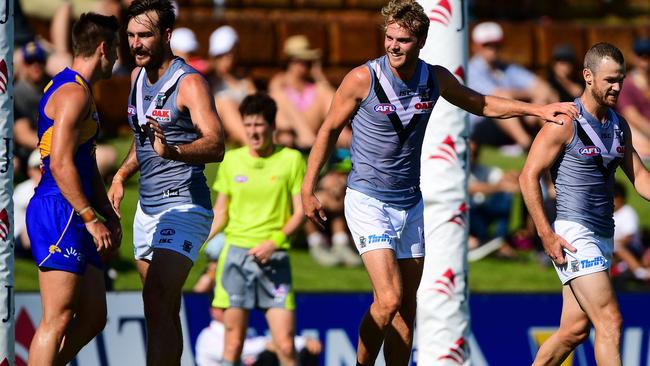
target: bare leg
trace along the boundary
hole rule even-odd
[[[246,335],[246,330],[248,322],[248,310],[240,308],[227,308],[224,313],[224,325],[225,331],[223,360],[235,364],[240,360],[244,342]]]
[[[39,282],[42,305],[42,318],[31,343],[29,351],[29,365],[54,365],[66,331],[73,318],[75,303],[78,296],[78,290],[81,280],[81,276],[67,272],[55,270],[43,271],[39,270]]]
[[[107,315],[106,294],[103,271],[93,266],[89,265],[86,270],[85,274],[81,279],[79,287],[79,295],[75,309],[75,316],[66,330],[65,336],[57,358],[57,364],[64,365],[69,363],[84,346],[103,330],[106,323]]]
[[[144,282],[143,296],[148,337],[147,342],[147,365],[179,365],[182,353],[182,332],[179,315],[180,309],[182,287],[193,264],[191,260],[181,254],[165,249],[156,249],[146,272],[146,278]]]
[[[416,295],[422,274],[424,258],[418,258],[416,259],[407,259],[399,260],[398,263],[402,279],[403,292],[402,301],[399,309],[386,333],[384,349],[384,354],[387,365],[408,365],[411,353],[415,317],[416,313]]]
[[[359,333],[359,339],[357,351],[357,361],[363,365],[373,365],[383,342],[387,329],[393,318],[398,311],[402,302],[402,281],[400,271],[393,251],[389,249],[377,249],[363,254],[362,258],[373,287],[374,300],[361,322]]]
[[[573,279],[563,290],[564,302],[560,329],[543,344],[538,353],[534,365],[557,365],[579,344],[588,337],[589,319],[593,323],[596,331],[595,343],[594,347],[598,365],[621,365],[620,348],[620,337],[622,320],[607,271],[602,271]]]
[[[275,344],[276,352],[281,366],[293,366],[297,365],[297,359],[294,342],[295,328],[295,321],[294,312],[289,310],[277,308],[273,308],[266,311],[266,316],[269,326],[274,344]]]
[[[590,327],[590,323],[586,313],[582,309],[576,299],[569,285],[565,285],[562,290],[563,298],[562,312],[559,329],[543,343],[538,351],[533,366],[548,365],[560,365],[574,349],[588,337]]]
[[[598,365],[621,365],[620,342],[622,323],[622,319],[614,291],[612,287],[608,272],[604,271],[596,273],[571,280],[570,285],[573,292],[580,305],[584,310],[593,324],[595,329],[595,342],[594,347],[596,360]]]

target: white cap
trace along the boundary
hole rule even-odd
[[[492,43],[501,42],[503,39],[503,32],[502,27],[498,24],[494,22],[484,22],[475,26],[472,32],[472,38],[473,42],[480,44]]]
[[[229,26],[225,25],[216,29],[211,35],[209,41],[209,54],[212,56],[218,56],[226,53],[232,50],[238,40],[238,36],[235,30]]]
[[[40,154],[39,149],[34,149],[31,153],[28,158],[27,165],[30,168],[39,168],[41,164],[41,158]]]
[[[196,37],[194,33],[191,29],[187,28],[178,28],[174,29],[171,37],[170,45],[173,51],[185,53],[190,53],[196,51],[198,47],[198,43]]]

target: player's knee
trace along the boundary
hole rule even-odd
[[[622,317],[618,309],[614,308],[606,310],[603,314],[600,325],[596,331],[601,331],[603,336],[607,337],[610,341],[617,342],[620,338],[622,326]]]
[[[589,336],[590,323],[588,321],[583,323],[581,322],[574,324],[569,328],[565,329],[560,329],[559,335],[563,342],[572,348],[573,348],[584,342]]]
[[[399,309],[401,304],[401,294],[397,292],[388,292],[377,297],[376,303],[380,312],[385,315],[391,316],[391,317],[395,315]]]
[[[74,317],[74,313],[70,310],[66,310],[58,314],[47,316],[43,316],[41,322],[42,326],[46,327],[52,331],[59,334],[63,334],[68,327],[70,323]]]
[[[294,343],[293,343],[291,339],[282,339],[275,342],[276,344],[278,354],[284,356],[284,358],[288,358],[292,357],[295,353]]]

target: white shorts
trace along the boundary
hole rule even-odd
[[[392,249],[397,259],[420,258],[424,256],[423,202],[422,200],[408,210],[401,209],[389,204],[380,201],[365,194],[348,188],[345,197],[345,217],[357,249],[361,255],[369,251],[377,249]]]
[[[565,249],[564,251],[567,262],[561,266],[554,265],[554,266],[563,285],[575,278],[586,275],[602,271],[609,271],[613,249],[613,238],[608,238],[599,236],[589,229],[578,223],[562,220],[554,221],[553,230],[570,244],[576,248],[577,252],[573,253]]]
[[[143,212],[138,201],[133,227],[134,255],[136,260],[146,259],[151,261],[154,249],[168,249],[184,255],[194,262],[198,256],[199,250],[209,235],[213,217],[213,212],[203,207],[191,204],[181,205],[153,215],[149,215]]]

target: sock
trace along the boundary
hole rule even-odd
[[[348,235],[344,232],[336,232],[332,237],[332,243],[335,247],[340,245],[344,246],[348,246],[349,244],[349,239]]]
[[[312,248],[318,246],[325,246],[326,244],[326,240],[322,233],[318,232],[313,232],[307,236],[307,241],[310,248]]]

